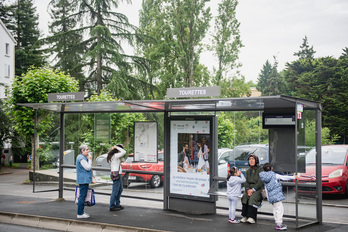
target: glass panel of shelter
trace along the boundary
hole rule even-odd
[[[297,120],[297,152],[297,167],[300,178],[298,182],[297,191],[298,217],[298,227],[304,226],[317,221],[317,196],[316,173],[315,163],[311,163],[307,156],[310,151],[315,152],[315,141],[316,135],[315,130],[316,120],[315,111],[304,108],[301,117],[299,116]]]

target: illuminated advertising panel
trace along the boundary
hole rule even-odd
[[[170,124],[171,131],[170,150],[170,193],[175,194],[208,198],[210,197],[208,193],[210,185],[210,164],[212,160],[210,156],[211,144],[211,120],[194,120],[188,121],[172,120]]]

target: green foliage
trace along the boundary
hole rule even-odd
[[[212,46],[209,46],[209,50],[213,51],[218,60],[218,66],[216,70],[216,74],[212,80],[213,85],[219,86],[221,81],[230,79],[228,73],[237,68],[241,66],[241,65],[237,63],[239,51],[243,46],[242,41],[241,43],[239,28],[240,24],[236,17],[236,8],[238,4],[238,0],[222,0],[218,5],[218,15],[215,19],[214,33],[213,35]]]
[[[4,110],[4,105],[2,100],[0,98],[0,119],[1,117],[0,124],[0,151],[3,151],[5,142],[10,142],[13,136],[12,137],[12,132],[10,120],[5,111]]]
[[[126,15],[111,10],[117,8],[120,1],[116,0],[87,0],[85,1],[77,1],[78,7],[78,11],[75,16],[81,19],[88,19],[84,22],[81,22],[77,30],[88,34],[87,38],[81,43],[86,45],[86,51],[82,65],[84,67],[89,67],[85,88],[90,94],[99,93],[107,86],[108,91],[112,93],[119,98],[128,99],[139,99],[142,97],[144,86],[148,87],[148,83],[141,80],[133,74],[139,69],[146,69],[146,61],[141,57],[128,55],[124,48],[124,43],[133,48],[134,41],[143,37],[134,25],[130,24]]]
[[[95,130],[94,125],[95,121],[95,114],[83,114],[82,120],[89,129],[83,134],[82,138],[85,143],[89,143],[89,146],[94,150],[92,151],[96,154],[95,158],[102,153],[106,153],[109,148],[113,145],[118,144],[123,144],[128,153],[131,153],[133,151],[134,139],[134,122],[139,121],[145,121],[145,117],[140,113],[113,113],[108,115],[110,118],[110,123],[111,137],[109,141],[96,141],[95,136]],[[113,101],[118,101],[111,94],[106,91],[102,91],[100,95],[94,95],[88,102]],[[105,145],[101,145],[100,143],[105,143]]]
[[[37,154],[39,157],[40,167],[44,166],[42,165],[47,165],[47,164],[51,166],[53,165],[53,162],[57,161],[57,159],[58,157],[54,155],[52,151],[54,150],[58,150],[60,148],[56,145],[52,145],[51,143],[47,143],[45,144],[40,146],[37,150]],[[52,166],[51,168],[53,168]]]
[[[301,51],[300,49],[299,51],[294,53],[294,56],[297,56],[300,60],[303,59],[314,59],[314,55],[316,52],[315,50],[314,52],[313,45],[311,48],[308,44],[308,40],[306,35],[301,46],[300,47]]]
[[[77,5],[75,0],[51,0],[49,4],[51,6],[50,11],[52,20],[49,24],[49,28],[52,35],[42,40],[50,45],[47,50],[51,55],[54,54],[56,63],[54,67],[68,73],[79,81],[80,92],[84,92],[86,81],[82,71],[81,61],[86,49],[86,44],[80,42],[83,41],[82,32],[78,30],[74,30],[78,24],[78,20],[71,16],[76,12]]]
[[[313,60],[309,59],[298,60],[288,64],[284,72],[288,85],[288,94],[293,96],[312,100],[321,102],[323,109],[323,127],[329,127],[332,139],[338,135],[340,138],[339,142],[341,143],[345,142],[348,135],[348,122],[347,118],[348,112],[346,105],[348,101],[348,95],[347,91],[348,85],[348,59],[336,59],[332,57],[324,57]]]
[[[224,112],[220,112],[219,114],[218,121],[218,148],[232,148],[234,144],[234,127],[232,119],[227,116]]]
[[[343,52],[340,57],[340,59],[344,59],[348,58],[348,47],[345,47],[343,50]]]
[[[255,115],[249,119],[247,126],[249,129],[251,133],[250,132],[249,144],[251,140],[252,143],[258,143],[263,144],[268,143],[268,130],[262,128],[262,116],[256,116],[256,118]]]
[[[33,5],[33,0],[18,0],[7,6],[8,13],[7,14],[7,21],[6,25],[8,29],[12,32],[17,43],[15,51],[15,74],[19,76],[24,73],[33,65],[37,67],[42,67],[45,63],[45,58],[42,51],[40,49],[41,46],[39,42],[40,32],[38,27],[39,21],[38,14],[36,13],[36,9]]]
[[[209,80],[206,67],[199,63],[199,58],[203,48],[202,42],[208,30],[211,17],[210,8],[206,7],[206,0],[193,1],[189,0],[176,0],[172,1],[166,0],[145,0],[143,2],[142,9],[140,13],[140,28],[143,33],[147,35],[144,44],[139,44],[139,53],[142,53],[145,58],[151,61],[149,72],[143,74],[145,79],[150,83],[158,86],[160,92],[158,98],[164,98],[167,88],[172,88],[198,86],[204,86],[208,85]],[[158,97],[153,94],[152,97]]]
[[[259,112],[222,112],[219,114],[218,125],[218,142],[219,148],[223,147],[227,147],[232,148],[235,146],[242,144],[247,144],[268,143],[268,130],[262,129],[262,118]]]
[[[265,64],[264,64],[260,74],[259,73],[258,83],[256,87],[262,94],[262,96],[268,96],[284,94],[285,92],[285,84],[283,76],[278,73],[277,69],[278,63],[276,59],[276,57],[273,65],[267,60]]]
[[[249,85],[245,83],[245,78],[243,77],[239,78],[237,77],[234,77],[220,81],[221,91],[221,97],[229,97],[227,98],[235,97],[239,97],[250,96],[250,89]]]
[[[305,126],[306,135],[305,139],[306,141],[305,145],[310,147],[314,147],[316,144],[316,128],[315,121],[306,121]],[[322,145],[331,145],[336,143],[339,138],[337,135],[331,136],[330,135],[330,129],[326,127],[323,127],[321,131],[322,136],[321,141]]]
[[[34,125],[34,110],[32,109],[22,107],[17,105],[17,103],[44,103],[48,102],[48,93],[75,92],[77,91],[77,82],[68,75],[66,75],[62,72],[48,68],[35,68],[33,67],[24,75],[15,78],[12,87],[12,93],[9,98],[9,103],[11,107],[11,115],[15,123],[15,128],[20,134],[33,135]],[[40,110],[38,113],[38,124],[39,128],[38,133],[40,133],[49,122],[45,120],[47,113]],[[44,125],[39,123],[44,122]]]
[[[33,109],[19,106],[16,103],[44,103],[48,102],[48,93],[75,92],[77,91],[77,82],[72,78],[62,72],[48,68],[36,68],[32,67],[24,76],[24,74],[20,77],[16,77],[12,85],[12,93],[7,102],[10,109],[11,120],[12,120],[15,131],[27,140],[27,145],[36,141],[36,145],[38,146],[38,137],[34,139],[34,121],[35,115]],[[51,125],[50,120],[48,117],[48,112],[43,110],[37,110],[37,136],[43,134]]]

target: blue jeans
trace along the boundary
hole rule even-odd
[[[83,215],[84,213],[85,202],[85,198],[86,198],[89,187],[89,184],[79,184],[79,189],[80,187],[79,194],[78,205],[77,214],[79,215]]]
[[[122,177],[120,176],[119,180],[113,181],[112,193],[111,194],[110,200],[110,204],[109,208],[111,209],[120,206],[120,200],[121,194],[123,190]],[[110,177],[111,179],[111,174]]]

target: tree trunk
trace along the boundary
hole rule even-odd
[[[32,145],[32,156],[31,169],[34,170],[34,160],[35,160],[35,169],[36,171],[39,170],[39,164],[40,160],[39,159],[39,154],[38,156],[37,151],[39,147],[39,137],[37,134],[35,139],[33,134],[31,137]],[[35,142],[36,150],[36,154],[35,159],[34,158],[34,140]]]

